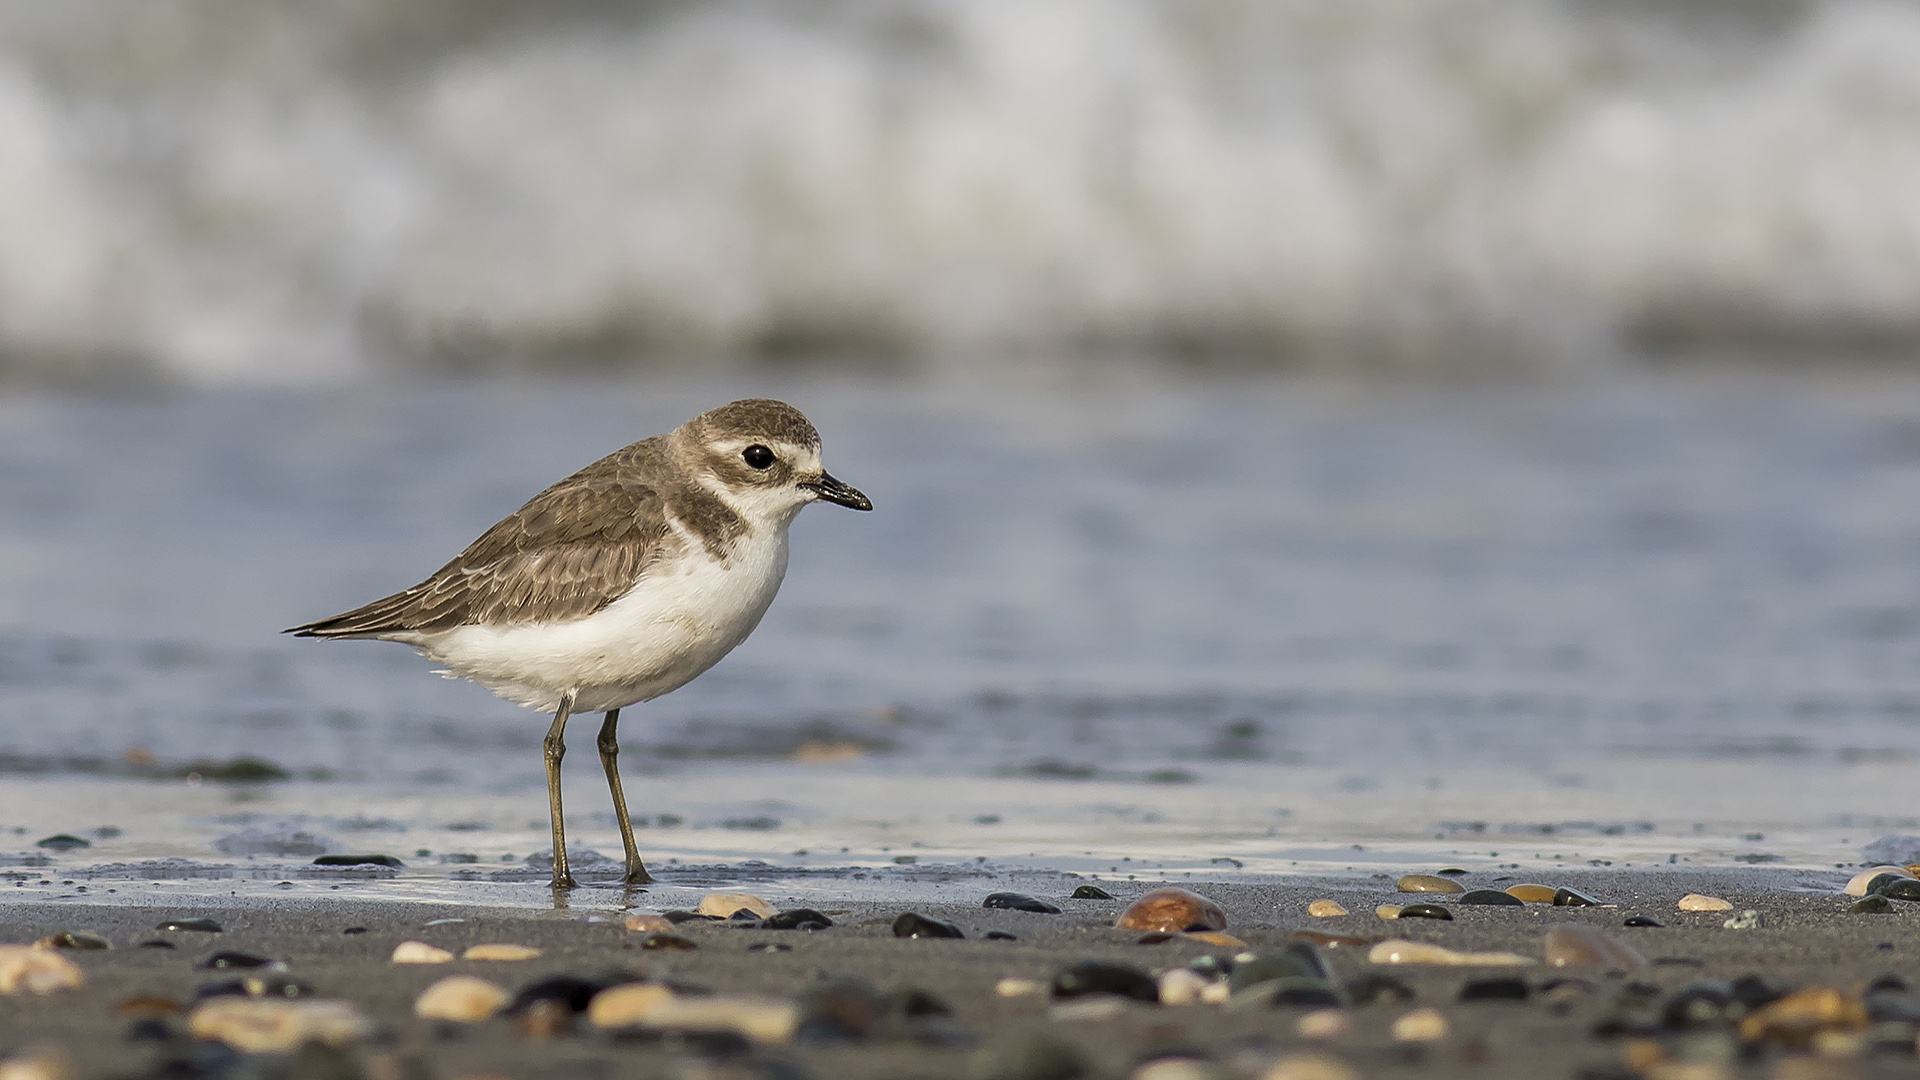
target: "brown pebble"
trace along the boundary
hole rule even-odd
[[[565,1002],[549,999],[542,999],[533,1002],[524,1008],[516,1018],[515,1028],[525,1038],[541,1039],[559,1038],[568,1034],[573,1030],[573,1012]]]
[[[1868,1025],[1868,1013],[1860,999],[1833,987],[1815,986],[1792,993],[1765,1006],[1742,1021],[1740,1031],[1743,1038],[1750,1042],[1769,1040],[1795,1047],[1804,1047],[1820,1032],[1861,1030]]]
[[[42,995],[69,989],[76,989],[83,985],[84,979],[80,969],[58,951],[28,945],[0,945],[0,994],[32,993]]]
[[[332,1046],[343,1046],[372,1034],[373,1024],[352,1005],[342,1001],[259,998],[224,996],[211,999],[197,1006],[188,1019],[189,1034],[196,1039],[219,1041],[243,1053],[289,1053],[312,1041]]]
[[[542,954],[540,949],[522,945],[506,943],[488,943],[471,946],[462,953],[462,959],[477,961],[524,961],[538,958]]]
[[[1375,913],[1378,918],[1389,920],[1398,919],[1402,910],[1402,905],[1392,904],[1381,904],[1376,907]]]
[[[1180,888],[1165,888],[1152,891],[1138,898],[1124,910],[1113,925],[1121,929],[1146,931],[1223,930],[1227,925],[1226,913],[1217,903],[1201,895]]]
[[[1397,884],[1398,891],[1412,893],[1439,893],[1454,894],[1466,892],[1465,887],[1453,879],[1432,875],[1411,874],[1400,877]]]
[[[113,946],[109,940],[99,935],[84,931],[62,931],[40,939],[34,943],[41,948],[55,948],[81,950],[110,950]]]
[[[473,976],[455,975],[437,981],[420,994],[414,1005],[414,1014],[422,1018],[468,1023],[479,1023],[491,1018],[513,998],[507,991],[493,983]]]
[[[1348,910],[1335,901],[1328,899],[1319,899],[1311,902],[1307,909],[1310,916],[1318,918],[1335,917],[1348,914]]]
[[[450,962],[453,958],[453,954],[447,950],[419,941],[404,941],[395,946],[389,962],[396,964],[434,964]]]
[[[749,911],[758,918],[764,919],[774,914],[774,908],[765,900],[750,894],[738,893],[709,893],[702,897],[697,909],[697,914],[722,918],[731,917],[735,912],[743,909]]]
[[[1356,1070],[1339,1059],[1319,1054],[1295,1053],[1278,1059],[1261,1074],[1260,1080],[1358,1080],[1360,1075]]]
[[[643,932],[672,932],[675,924],[660,914],[632,913],[625,918],[625,928],[630,931]]]
[[[1431,1008],[1420,1008],[1409,1012],[1396,1019],[1391,1026],[1392,1037],[1397,1041],[1408,1042],[1443,1040],[1449,1034],[1449,1026],[1445,1018],[1438,1010]]]
[[[1677,905],[1679,910],[1696,912],[1719,911],[1731,910],[1734,906],[1727,900],[1695,893],[1684,896],[1679,900]]]
[[[1545,956],[1547,964],[1556,966],[1603,965],[1609,968],[1630,969],[1646,966],[1647,961],[1639,952],[1594,928],[1582,926],[1567,926],[1552,929],[1546,937]]]
[[[620,1028],[638,1024],[645,1016],[673,999],[674,995],[666,986],[650,983],[630,983],[612,987],[595,995],[589,1003],[588,1020],[594,1026],[600,1028]]]
[[[1246,942],[1234,936],[1220,932],[1212,931],[1199,931],[1181,935],[1187,939],[1221,947],[1246,947]]]
[[[184,1011],[183,1005],[174,999],[158,995],[147,994],[131,996],[122,1000],[116,1004],[115,1011],[120,1014],[141,1018],[152,1018],[178,1014]]]
[[[1556,888],[1538,884],[1523,883],[1508,887],[1505,892],[1514,897],[1528,903],[1536,903],[1551,904],[1555,898]]]
[[[0,1059],[0,1080],[72,1080],[74,1075],[64,1054],[54,1049],[40,1049],[17,1056]]]

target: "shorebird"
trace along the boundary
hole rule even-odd
[[[597,743],[624,845],[626,883],[652,881],[638,854],[617,768],[616,727],[621,709],[673,692],[710,668],[752,633],[773,600],[788,565],[788,527],[801,507],[818,500],[870,511],[870,499],[823,470],[818,432],[799,410],[779,401],[749,398],[703,413],[668,434],[646,438],[609,455],[545,489],[421,583],[350,611],[284,631],[300,637],[400,641],[446,667],[443,675],[468,679],[519,705],[554,715],[543,743],[553,845],[552,882],[555,889],[575,887],[566,855],[560,779],[565,724],[574,712],[604,712]]]

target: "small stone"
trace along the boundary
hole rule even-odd
[[[219,933],[224,930],[219,923],[207,918],[184,918],[164,921],[154,928],[159,931],[183,931],[213,933]]]
[[[1399,919],[1403,906],[1395,904],[1380,904],[1375,909],[1376,917],[1385,920]]]
[[[1869,890],[1869,895],[1881,895],[1893,900],[1910,901],[1920,901],[1920,880],[1883,874]]]
[[[1454,917],[1449,909],[1443,905],[1427,903],[1416,903],[1401,907],[1396,917],[1400,919],[1419,918],[1452,921]]]
[[[1165,1057],[1143,1064],[1129,1075],[1128,1080],[1221,1080],[1221,1072],[1205,1061],[1181,1057]]]
[[[715,1033],[731,1032],[758,1043],[782,1043],[790,1041],[800,1025],[801,1013],[797,1005],[783,1000],[731,995],[713,995],[697,997],[672,997],[654,1007],[639,1018],[637,1026],[647,1029]]]
[[[15,1056],[0,1059],[0,1080],[72,1080],[73,1074],[64,1056],[58,1050],[38,1050]]]
[[[1766,1005],[1741,1021],[1740,1035],[1749,1042],[1776,1041],[1792,1046],[1804,1046],[1817,1033],[1823,1031],[1855,1031],[1865,1028],[1869,1020],[1866,1008],[1860,1000],[1834,987],[1814,986],[1782,997]]]
[[[1116,1019],[1128,1011],[1130,998],[1104,994],[1084,998],[1056,1002],[1049,1008],[1048,1019],[1058,1022],[1101,1022]]]
[[[90,847],[91,841],[69,834],[62,833],[47,837],[36,842],[35,846],[52,851],[63,852]]]
[[[189,1032],[194,1038],[221,1042],[243,1053],[289,1053],[312,1041],[332,1046],[348,1045],[373,1033],[373,1024],[348,1002],[315,1000],[294,1001],[227,996],[211,999],[196,1007],[188,1021]]]
[[[548,999],[532,1002],[516,1014],[514,1026],[517,1033],[524,1038],[543,1040],[558,1038],[572,1033],[574,1026],[574,1014],[564,1003]]]
[[[675,995],[667,987],[653,983],[629,983],[611,987],[593,996],[587,1010],[588,1021],[595,1027],[604,1029],[630,1027],[639,1024],[645,1017],[673,999]]]
[[[1649,917],[1640,915],[1627,916],[1622,925],[1631,928],[1662,928],[1663,924]]]
[[[1456,904],[1469,905],[1502,906],[1524,906],[1523,901],[1507,892],[1489,889],[1478,889],[1466,892],[1457,899]]]
[[[1347,1011],[1339,1008],[1325,1008],[1306,1013],[1296,1022],[1296,1033],[1302,1037],[1315,1039],[1332,1038],[1345,1034],[1351,1025]]]
[[[395,856],[384,854],[331,854],[317,856],[311,865],[335,867],[351,867],[368,865],[395,868],[404,868],[404,863]]]
[[[675,924],[660,914],[644,913],[629,913],[624,920],[625,928],[630,931],[641,932],[670,932]]]
[[[436,964],[449,962],[454,958],[451,952],[420,941],[404,941],[395,946],[389,962],[396,964]]]
[[[1155,980],[1145,970],[1131,965],[1089,959],[1070,966],[1055,975],[1050,986],[1054,999],[1067,999],[1094,994],[1111,994],[1148,1002],[1158,1002],[1158,989]]]
[[[1552,900],[1553,906],[1607,906],[1601,901],[1582,891],[1568,887],[1561,887],[1556,889]]]
[[[1308,907],[1308,914],[1313,917],[1322,918],[1342,916],[1348,914],[1348,910],[1338,903],[1330,899],[1319,899],[1311,902]]]
[[[1553,903],[1556,890],[1550,886],[1523,883],[1510,886],[1505,890],[1508,894],[1526,903]]]
[[[113,947],[109,940],[99,935],[83,931],[61,931],[34,942],[38,946],[44,948],[70,949],[83,951],[96,950],[108,950]]]
[[[1236,956],[1229,980],[1237,991],[1267,980],[1297,977],[1323,982],[1332,980],[1333,972],[1325,957],[1311,945],[1303,943],[1290,943],[1282,951],[1252,955]]]
[[[1038,898],[1014,892],[995,892],[986,897],[982,907],[990,909],[1001,909],[1043,914],[1061,914],[1061,908]]]
[[[487,980],[468,975],[453,975],[435,982],[419,995],[414,1004],[414,1014],[421,1018],[478,1024],[492,1017],[512,999],[506,990]]]
[[[1457,999],[1463,1002],[1499,1001],[1526,1001],[1532,991],[1524,979],[1512,977],[1495,977],[1469,980],[1461,988]]]
[[[115,1011],[122,1015],[136,1017],[154,1017],[175,1015],[184,1011],[183,1005],[172,998],[158,995],[142,994],[123,999],[115,1004]]]
[[[1070,897],[1072,899],[1092,899],[1107,900],[1114,899],[1111,895],[1099,887],[1091,885],[1082,885],[1075,888]]]
[[[1553,929],[1547,935],[1545,947],[1545,962],[1554,967],[1593,965],[1602,965],[1609,968],[1632,969],[1646,966],[1647,960],[1634,949],[1613,939],[1596,928],[1581,926],[1565,926]]]
[[[138,947],[143,948],[150,948],[172,950],[178,948],[175,944],[169,941],[162,939],[149,939],[139,943]]]
[[[629,977],[619,976],[611,980],[586,978],[564,973],[544,977],[524,986],[516,993],[507,1008],[511,1012],[522,1011],[540,1001],[559,1002],[570,1012],[584,1012],[595,996],[613,985],[623,984]]]
[[[1452,966],[1514,966],[1529,965],[1536,962],[1531,958],[1512,953],[1498,952],[1464,952],[1433,944],[1400,939],[1389,939],[1373,946],[1368,955],[1369,962],[1377,964],[1418,964]]]
[[[263,968],[271,968],[284,969],[285,965],[273,959],[237,950],[223,950],[208,955],[200,960],[194,965],[197,970],[249,970]]]
[[[1270,1007],[1342,1007],[1346,1002],[1337,989],[1327,981],[1311,978],[1288,977],[1263,981],[1243,990],[1234,987],[1229,1004],[1243,1008],[1264,1005]]]
[[[1042,995],[1048,988],[1046,984],[1036,980],[1013,977],[1004,977],[995,984],[995,992],[997,996],[1006,998]]]
[[[736,911],[749,910],[756,918],[763,919],[773,915],[775,910],[768,902],[751,894],[737,893],[710,893],[703,896],[696,910],[697,914],[725,919],[733,916]]]
[[[896,938],[929,938],[960,939],[965,937],[964,933],[956,926],[913,912],[906,912],[897,917],[892,925],[892,932]]]
[[[1180,888],[1163,888],[1145,894],[1137,899],[1119,915],[1113,926],[1121,929],[1149,931],[1224,930],[1227,925],[1226,913],[1217,903],[1201,895]]]
[[[1083,1054],[1071,1044],[1043,1032],[1033,1032],[1018,1036],[1006,1042],[984,1049],[975,1055],[969,1064],[967,1075],[973,1080],[1077,1080],[1094,1074],[1093,1066]]]
[[[690,939],[676,934],[657,932],[644,934],[639,943],[639,949],[655,951],[690,951],[698,948],[697,944]]]
[[[1437,1010],[1430,1008],[1420,1008],[1409,1012],[1396,1019],[1391,1026],[1391,1034],[1396,1041],[1413,1042],[1435,1041],[1446,1038],[1449,1032],[1449,1026],[1444,1016]]]
[[[1359,1080],[1360,1074],[1341,1060],[1318,1054],[1296,1053],[1279,1058],[1261,1074],[1260,1080]]]
[[[26,992],[42,995],[81,987],[85,981],[80,969],[56,950],[26,945],[0,945],[0,996]]]
[[[488,943],[471,946],[462,953],[462,959],[474,961],[524,961],[538,958],[542,954],[540,949],[522,945],[506,943]]]
[[[797,930],[810,932],[830,928],[834,925],[832,919],[817,910],[805,908],[783,910],[761,921],[760,928],[771,930]]]
[[[1411,893],[1433,893],[1456,894],[1466,892],[1465,888],[1457,881],[1444,877],[1420,874],[1409,874],[1401,877],[1397,883],[1397,891]]]
[[[1851,913],[1891,913],[1894,909],[1894,903],[1883,895],[1876,894],[1865,896],[1849,905],[1847,911]]]
[[[1761,914],[1756,910],[1745,910],[1727,919],[1722,924],[1723,928],[1735,930],[1760,928],[1762,924]]]
[[[1157,981],[1159,1002],[1168,1006],[1185,1006],[1199,1003],[1203,992],[1212,982],[1189,968],[1175,968],[1162,973]]]
[[[1679,900],[1677,906],[1679,910],[1694,912],[1725,911],[1733,909],[1733,905],[1725,899],[1693,893],[1684,896]]]
[[[748,952],[776,953],[793,952],[793,947],[789,944],[782,942],[758,942],[748,946]]]
[[[996,941],[1018,941],[1018,936],[1007,932],[996,930],[990,930],[983,936],[985,940]]]
[[[1899,877],[1911,878],[1915,876],[1904,867],[1888,865],[1881,865],[1864,870],[1853,876],[1843,890],[1845,895],[1860,897],[1867,895],[1871,890],[1871,884],[1882,875],[1890,874]]]
[[[1331,949],[1371,947],[1379,939],[1350,935],[1334,934],[1308,930],[1296,930],[1289,935],[1289,942],[1298,941]]]

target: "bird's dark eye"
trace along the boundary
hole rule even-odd
[[[748,447],[742,452],[743,460],[751,467],[757,470],[764,470],[772,466],[776,459],[775,454],[767,446],[756,444]]]

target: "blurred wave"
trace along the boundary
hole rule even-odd
[[[1920,6],[1875,0],[718,0],[702,2],[382,0],[0,0],[0,371],[34,375],[135,374],[200,381],[328,381],[398,365],[457,367],[631,357],[848,352],[939,358],[996,350],[1141,350],[1453,369],[1598,363],[1645,346],[1908,347],[1920,333]]]

